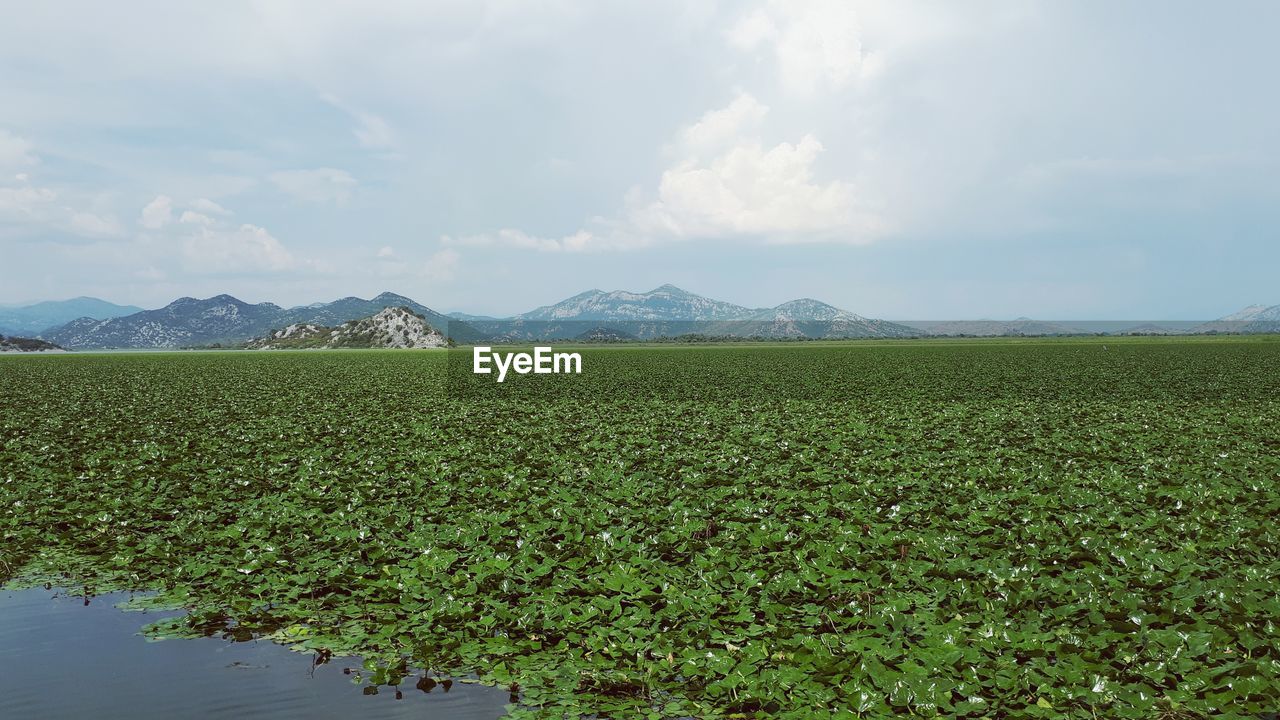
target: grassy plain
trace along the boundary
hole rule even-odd
[[[467,672],[519,690],[524,713],[554,716],[593,711],[610,716],[887,716],[1200,717],[1275,711],[1280,695],[1280,345],[1274,338],[1144,338],[994,341],[899,341],[708,347],[584,347],[583,374],[516,378],[501,385],[466,372],[470,351],[91,354],[0,358],[0,576],[96,589],[149,588],[192,612],[158,632],[270,636],[322,654],[360,651],[372,659],[362,682],[413,685],[417,676]]]

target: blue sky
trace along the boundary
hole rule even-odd
[[[812,0],[749,2],[441,2],[99,3],[52,0],[9,11],[0,38],[0,304],[88,295],[155,308],[181,295],[232,293],[247,300],[297,304],[393,290],[445,311],[512,314],[591,288],[644,290],[665,283],[753,307],[812,296],[865,315],[894,318],[994,317],[1191,319],[1216,317],[1252,303],[1280,304],[1280,95],[1274,92],[1280,5],[1273,3],[1113,2],[871,3]]]

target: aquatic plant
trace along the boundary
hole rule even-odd
[[[1107,351],[1093,341],[805,344],[786,346],[582,348],[584,373],[479,383],[454,369],[470,351],[81,355],[0,359],[0,575],[93,588],[152,588],[190,613],[155,632],[264,634],[309,651],[370,657],[362,682],[405,689],[466,672],[517,692],[522,714],[663,717],[953,716],[958,717],[1191,717],[1272,712],[1280,701],[1280,489],[1280,343],[1257,340],[1108,340]]]

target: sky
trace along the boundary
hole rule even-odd
[[[1280,4],[1269,2],[949,2],[812,0],[624,2],[474,0],[217,2],[49,0],[12,6],[0,26],[0,304],[88,296],[147,307],[223,293],[290,306],[391,290],[438,309],[508,316],[591,289],[644,291],[666,283],[754,308],[809,296],[873,318],[928,319],[1029,316],[1050,319],[1208,319],[1254,304],[1280,304],[1280,93],[1275,92]]]

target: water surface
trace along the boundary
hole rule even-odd
[[[367,695],[343,673],[343,667],[360,668],[359,659],[341,657],[313,668],[312,655],[296,653],[267,640],[234,643],[218,638],[182,639],[149,642],[138,633],[143,626],[176,612],[124,612],[114,607],[131,596],[121,593],[93,597],[87,607],[81,597],[44,589],[0,590],[0,718],[169,720],[176,717],[209,718],[424,718],[436,720],[492,720],[502,715],[509,698],[505,690],[455,682],[447,693],[438,686],[428,694],[415,689],[412,676],[400,686],[404,698],[397,700],[393,689],[382,687],[378,695]]]

